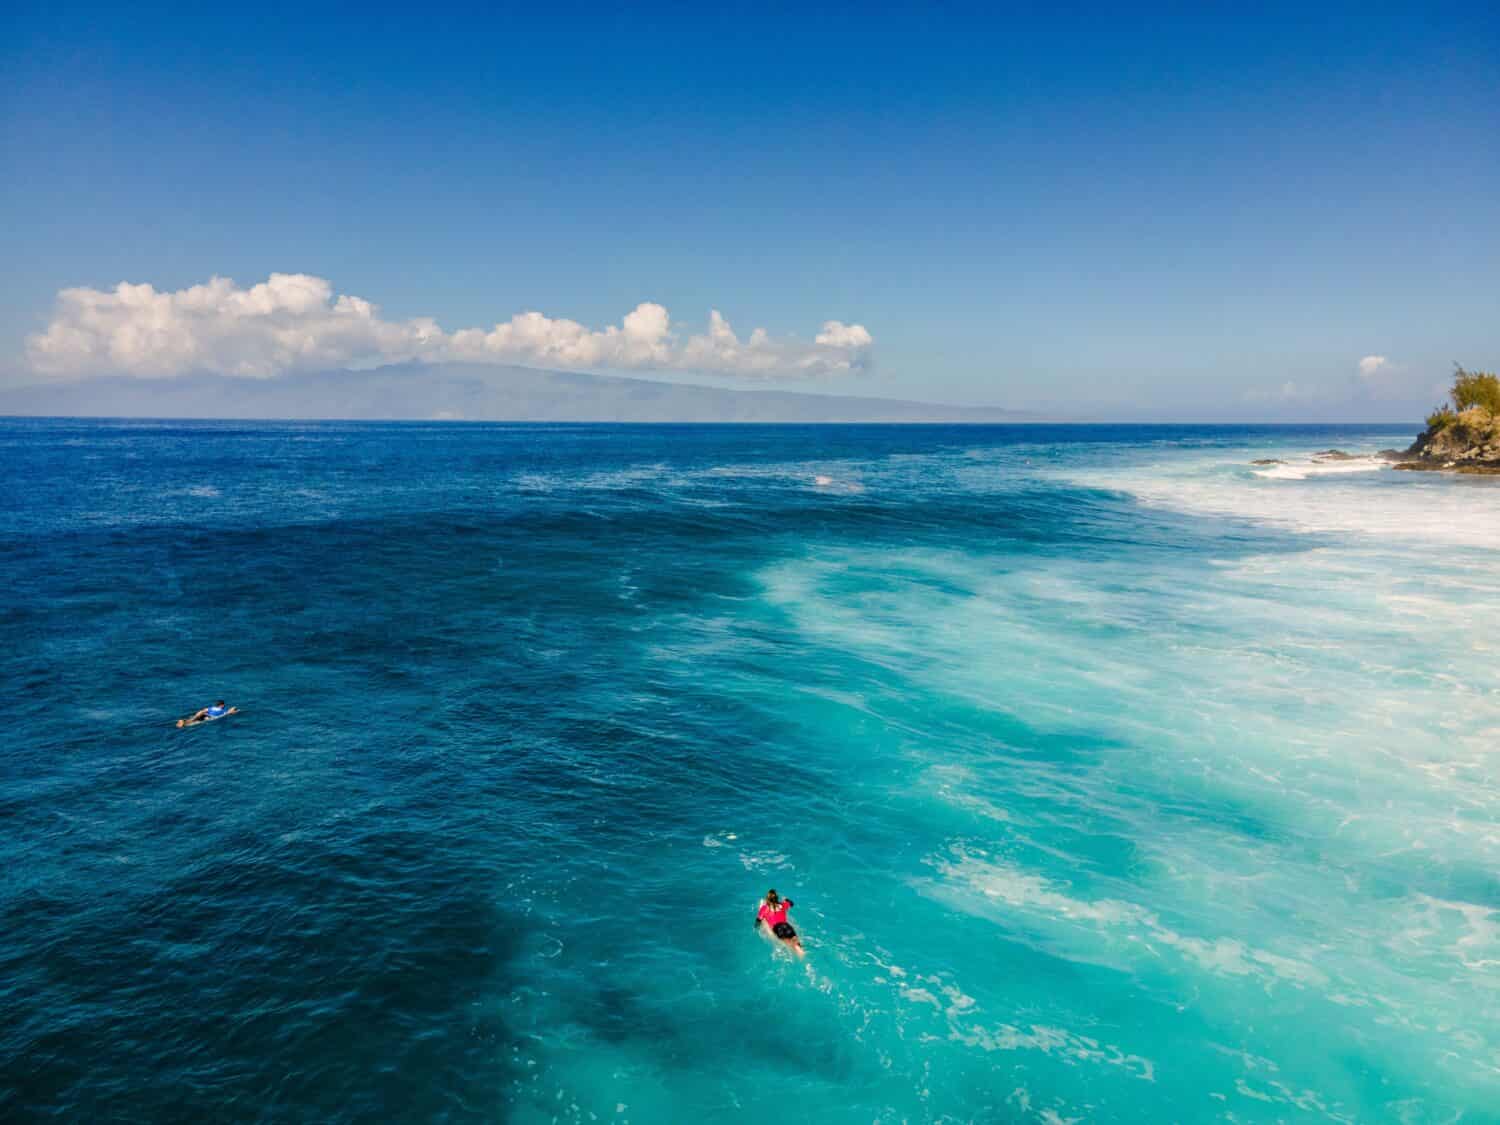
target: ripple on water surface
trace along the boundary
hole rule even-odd
[[[1500,1102],[1500,800],[1493,765],[1499,733],[1497,488],[1380,469],[1322,473],[1312,453],[1336,446],[1360,457],[1410,437],[1390,432],[1184,428],[590,427],[151,424],[0,422],[9,487],[0,491],[0,672],[7,686],[0,769],[0,1112],[17,1120],[669,1121],[769,1117],[831,1121],[1486,1120]],[[811,956],[793,962],[751,932],[752,906],[770,885],[791,896]],[[244,709],[232,720],[178,732],[173,717],[221,694]]]

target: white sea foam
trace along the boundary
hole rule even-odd
[[[824,473],[816,473],[813,478],[814,487],[821,492],[850,495],[864,492],[864,485],[855,480],[841,478]]]
[[[889,975],[875,978],[878,983],[886,983],[908,1005],[941,1020],[942,1037],[923,1032],[927,1039],[945,1038],[949,1041],[987,1052],[1033,1051],[1062,1058],[1070,1063],[1087,1062],[1122,1068],[1135,1077],[1149,1082],[1155,1079],[1155,1064],[1149,1059],[1115,1045],[1064,1027],[1038,1023],[1020,1025],[1006,1022],[994,1023],[983,1020],[981,1003],[950,978],[936,974],[913,975],[900,967],[881,963],[878,956],[870,959]]]
[[[1237,1028],[1287,1002],[1375,1043],[1397,1035],[1410,1065],[1479,1089],[1500,1066],[1500,952],[1499,914],[1476,895],[1420,893],[1431,881],[1491,871],[1500,863],[1500,670],[1492,660],[1500,611],[1500,573],[1487,556],[1433,549],[1431,540],[1369,536],[1368,506],[1393,495],[1406,504],[1406,474],[1331,474],[1304,480],[1258,480],[1240,463],[1226,480],[1188,481],[1246,519],[1246,497],[1289,496],[1301,531],[1317,524],[1300,505],[1309,493],[1347,498],[1357,534],[1309,542],[1308,549],[1241,555],[1232,541],[1219,559],[1135,566],[1129,556],[1050,557],[1035,569],[961,550],[819,548],[764,573],[766,593],[808,644],[853,656],[918,696],[965,708],[979,731],[990,713],[1021,717],[1018,747],[953,726],[930,730],[862,684],[840,682],[861,713],[906,724],[914,773],[904,799],[940,803],[952,828],[945,847],[928,853],[937,877],[914,881],[923,894],[1049,956],[1138,976],[1165,974],[1175,1002]],[[1228,1100],[1343,1120],[1351,1115],[1331,1096],[1297,1079],[1261,1073],[1223,1080]],[[1069,854],[1074,833],[1096,840],[1131,839],[1132,877],[1092,878],[1088,848]],[[1023,1045],[1030,1024],[1013,1019],[963,1040],[968,1046]],[[1099,734],[1099,750],[1057,761],[1055,748]],[[1417,491],[1476,493],[1466,481],[1417,481]],[[1307,1074],[1297,1058],[1274,1059],[1290,1076]],[[904,986],[940,996],[929,982],[907,979]],[[1027,755],[1028,737],[1048,746],[1046,755]],[[902,998],[916,1012],[932,1007],[915,995]]]
[[[780,852],[766,851],[741,852],[738,857],[745,870],[754,872],[759,871],[787,869],[791,866],[786,856]]]
[[[950,886],[937,890],[946,899],[963,908],[966,899],[952,894],[953,885],[975,891],[984,898],[1053,923],[1125,931],[1125,941],[1143,943],[1149,953],[1152,943],[1178,952],[1209,972],[1231,976],[1275,977],[1296,987],[1325,985],[1328,979],[1320,970],[1301,960],[1249,946],[1241,940],[1228,936],[1202,937],[1185,934],[1164,923],[1157,913],[1131,902],[1113,899],[1092,900],[1072,897],[1042,877],[969,852],[959,845],[951,858],[933,860],[934,865]],[[1126,946],[1113,951],[1131,960],[1134,951]]]
[[[1332,461],[1315,457],[1254,470],[1253,475],[1262,479],[1283,480],[1304,480],[1311,477],[1332,476],[1379,471],[1390,469],[1391,463],[1381,457],[1365,456],[1339,461]]]
[[[989,1052],[1005,1052],[1025,1050],[1060,1056],[1075,1061],[1095,1062],[1120,1067],[1143,1081],[1155,1081],[1155,1066],[1149,1059],[1122,1051],[1119,1047],[1059,1027],[1037,1024],[1022,1026],[1005,1023],[986,1025],[970,1020],[969,1009],[951,1004],[947,1010],[952,1040]]]
[[[1392,467],[1389,460],[1376,455],[1345,455],[1335,459],[1323,452],[1300,458],[1276,459],[1278,463],[1260,468],[1251,468],[1251,474],[1266,480],[1305,480],[1309,477],[1339,477],[1355,472],[1378,472]]]
[[[1283,464],[1259,468],[1249,464],[1261,450],[1247,449],[1194,454],[1180,453],[1168,459],[1147,462],[1039,470],[1056,479],[1129,493],[1143,503],[1198,514],[1249,519],[1307,533],[1353,533],[1390,541],[1500,550],[1500,480],[1398,471],[1375,455],[1355,455],[1352,460],[1319,460],[1305,453],[1284,452]]]

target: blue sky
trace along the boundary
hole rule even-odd
[[[703,333],[714,308],[741,334],[764,326],[790,370],[753,374],[755,385],[1141,417],[1408,420],[1432,403],[1452,364],[1500,366],[1500,16],[1493,5],[1049,7],[769,5],[427,9],[22,5],[0,17],[0,140],[7,174],[0,178],[0,368],[8,384],[42,379],[26,338],[48,328],[60,289],[146,282],[164,293],[227,277],[248,288],[276,273],[312,275],[376,305],[386,321],[432,316],[443,331],[490,327],[528,309],[602,329],[646,301],[666,307],[675,333]],[[865,328],[874,342],[851,353],[814,344],[828,321]],[[716,381],[746,384],[748,367],[723,366]],[[672,377],[696,377],[676,352]]]

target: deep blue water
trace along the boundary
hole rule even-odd
[[[1410,441],[1412,430],[1149,427],[695,427],[161,423],[0,420],[0,1118],[21,1121],[1040,1121],[1500,1121],[1500,484],[1310,459],[1329,445],[1364,453]],[[753,905],[770,885],[791,896],[810,956],[796,963],[752,932]],[[222,695],[242,714],[184,732],[172,720]]]

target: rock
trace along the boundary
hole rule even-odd
[[[1249,463],[1256,466],[1264,466],[1285,464],[1284,461],[1277,459],[1257,459]]]
[[[1406,452],[1404,461],[1396,467],[1406,468],[1420,463],[1423,468],[1442,469],[1485,475],[1500,473],[1500,417],[1480,406],[1474,406],[1462,411],[1446,411],[1436,414],[1429,425]]]
[[[1325,461],[1345,461],[1357,459],[1356,455],[1337,449],[1331,449],[1313,454],[1314,460]]]

